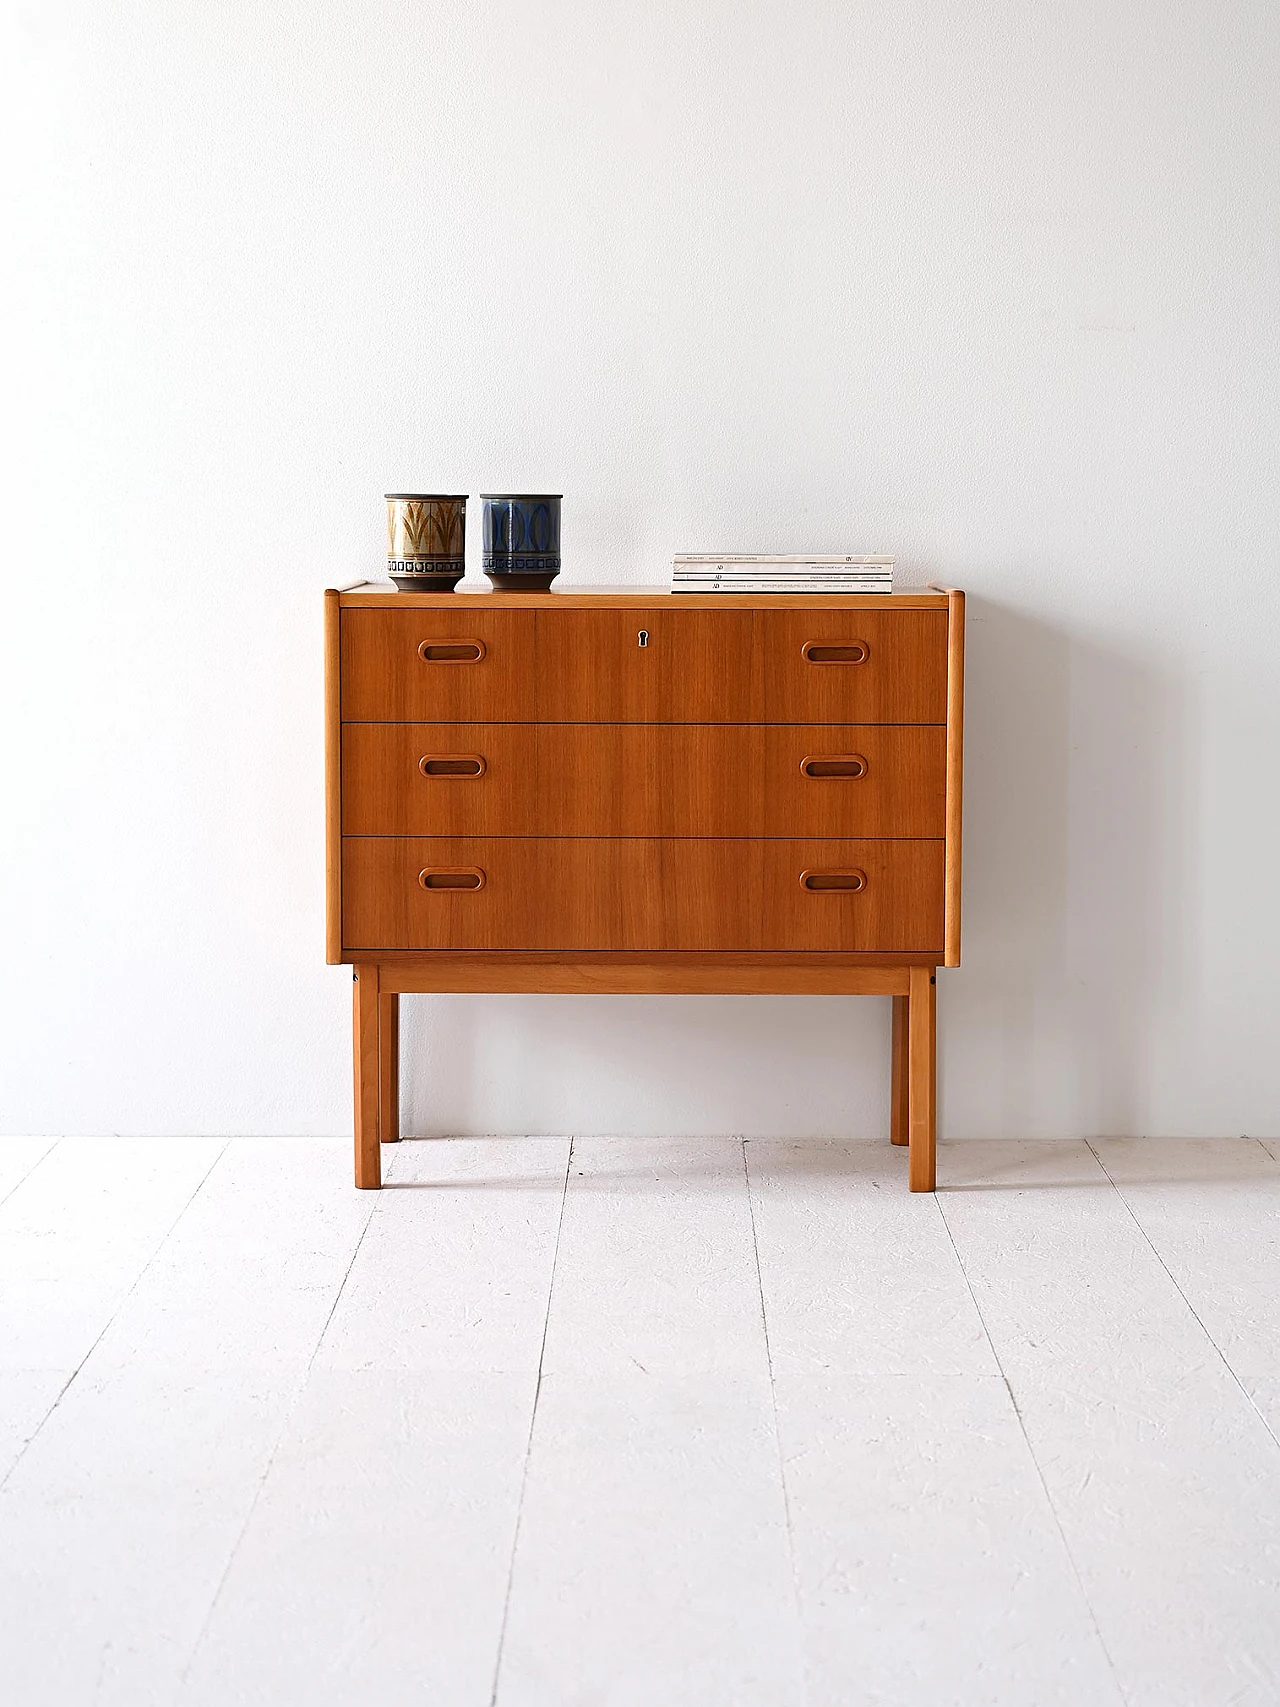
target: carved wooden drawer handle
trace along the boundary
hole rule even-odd
[[[418,881],[423,888],[430,891],[476,891],[485,887],[486,873],[480,868],[426,868],[420,871]]]
[[[860,664],[865,662],[869,655],[869,649],[865,642],[859,641],[836,643],[821,641],[807,641],[802,648],[802,653],[807,662],[820,664],[833,663],[845,663]]]
[[[865,889],[867,880],[865,872],[855,869],[840,871],[804,870],[800,876],[800,884],[802,888],[811,892],[826,891],[857,892]]]
[[[801,761],[800,768],[803,775],[813,779],[836,778],[860,778],[867,774],[868,767],[866,759],[860,755],[807,756]]]
[[[430,778],[444,777],[449,778],[475,779],[483,776],[487,768],[486,760],[481,754],[466,755],[426,755],[419,760],[419,768],[423,775]]]
[[[419,657],[426,663],[471,664],[481,662],[487,653],[485,643],[478,639],[436,641],[423,641],[418,648]]]

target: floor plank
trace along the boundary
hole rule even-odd
[[[998,1376],[854,1375],[839,1369],[822,1375],[782,1374],[778,1380],[778,1405],[809,1667],[809,1707],[894,1707],[945,1702],[972,1707],[1124,1707],[1004,1382]]]
[[[422,1707],[488,1707],[491,1696],[536,1376],[415,1369],[409,1371],[315,1370],[284,1437],[180,1699],[184,1707],[279,1707],[296,1702],[311,1707]]]
[[[59,1369],[0,1369],[0,1486],[4,1482],[46,1419],[76,1371],[70,1367]]]
[[[0,1206],[50,1152],[59,1140],[51,1137],[33,1138],[0,1135]]]
[[[575,1139],[543,1365],[545,1371],[593,1378],[637,1369],[651,1375],[709,1369],[742,1371],[766,1378],[768,1369],[751,1214],[740,1141],[731,1139],[590,1139]]]
[[[1280,1558],[1280,1457],[1270,1436],[1117,1193],[1083,1145],[955,1145],[952,1179],[965,1188],[948,1192],[941,1202],[1120,1685],[1131,1707],[1258,1707],[1275,1702],[1280,1671],[1280,1625],[1274,1616]]]
[[[19,1466],[3,1497],[3,1526],[25,1538],[20,1556],[0,1553],[0,1666],[7,1707],[107,1707],[168,1707],[288,1410],[279,1386],[141,1369],[82,1375]]]
[[[355,1259],[196,1656],[182,1702],[422,1702],[489,1704],[494,1676],[569,1159],[568,1139],[488,1140],[403,1141],[388,1157],[386,1184]],[[282,1627],[296,1633],[288,1645],[278,1640]]]
[[[230,1145],[81,1368],[80,1372],[13,1472],[4,1492],[3,1523],[31,1544],[0,1559],[0,1675],[13,1680],[13,1707],[75,1706],[138,1707],[170,1702],[207,1616],[370,1212],[370,1200],[346,1185],[346,1145],[263,1140]],[[105,1185],[98,1209],[110,1221],[117,1206]],[[183,1178],[183,1160],[171,1155],[167,1171]]]
[[[353,1192],[348,1178],[349,1144],[341,1140],[243,1139],[232,1140],[182,1221],[94,1352],[95,1370],[138,1366],[209,1373],[263,1371],[291,1394],[312,1359],[379,1196]]]
[[[1126,1374],[1218,1364],[1216,1352],[1151,1249],[1086,1143],[994,1141],[949,1145],[950,1188],[937,1199],[1005,1374],[1115,1368]]]
[[[1242,1377],[1242,1384],[1276,1444],[1280,1449],[1280,1378],[1270,1377],[1246,1377]]]
[[[224,1140],[64,1139],[0,1208],[0,1368],[71,1370],[82,1360],[169,1233],[224,1147]]]
[[[634,1367],[587,1379],[574,1373],[544,1376],[522,1511],[496,1707],[654,1707],[798,1707],[803,1700],[802,1657],[772,1408],[767,1380],[730,1371],[648,1374]]]
[[[1280,1694],[1280,1624],[1275,1617],[1280,1581],[1280,1450],[1231,1375],[1221,1364],[1216,1369],[1192,1368],[1180,1377],[1152,1372],[1118,1377],[1113,1370],[1092,1381],[1082,1371],[1069,1383],[1039,1373],[1014,1382],[1018,1406],[1130,1707],[1273,1707]]]
[[[445,1369],[517,1373],[537,1370],[565,1187],[569,1140],[562,1138],[404,1140],[394,1148],[378,1208],[317,1357],[318,1369]]]
[[[777,1376],[834,1369],[867,1374],[944,1373],[994,1375],[999,1371],[935,1198],[906,1192],[906,1156],[881,1143],[751,1141],[746,1148],[773,1369]]]
[[[740,1143],[729,1140],[595,1140],[575,1140],[512,1583],[498,1694],[499,1707],[571,1707],[590,1703],[784,1707],[801,1699],[800,1643],[749,1202]]]
[[[1280,1165],[1262,1145],[1248,1140],[1112,1140],[1097,1141],[1094,1146],[1106,1171],[1217,1348],[1237,1374],[1280,1376]]]
[[[10,1189],[0,1204],[0,1485],[10,1475],[79,1367],[181,1216],[223,1148],[223,1140],[98,1139],[8,1140],[0,1148],[0,1168]]]

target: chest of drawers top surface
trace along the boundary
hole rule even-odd
[[[477,607],[519,609],[553,606],[614,607],[632,609],[645,605],[660,608],[908,608],[946,609],[948,593],[933,587],[897,589],[887,594],[829,594],[675,593],[667,586],[589,586],[562,584],[546,592],[505,593],[462,584],[452,593],[405,592],[388,582],[363,582],[335,592],[342,608],[424,608],[449,609],[475,601]]]

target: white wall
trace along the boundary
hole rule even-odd
[[[8,6],[0,123],[7,200],[0,290],[14,431],[3,465],[4,978],[2,1125],[7,1131],[341,1131],[348,1119],[348,974],[323,966],[320,589],[380,570],[385,489],[564,491],[565,581],[655,582],[682,548],[896,552],[908,582],[943,576],[970,589],[965,966],[942,980],[944,1126],[952,1135],[1277,1132],[1278,741],[1278,9],[1268,0],[825,0],[633,0],[468,4],[29,0]],[[406,1023],[412,1130],[874,1132],[886,1124],[886,1003],[817,1000],[418,998]]]

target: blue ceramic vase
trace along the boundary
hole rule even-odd
[[[531,591],[548,589],[560,569],[560,515],[561,495],[483,495],[483,570],[496,591]]]

